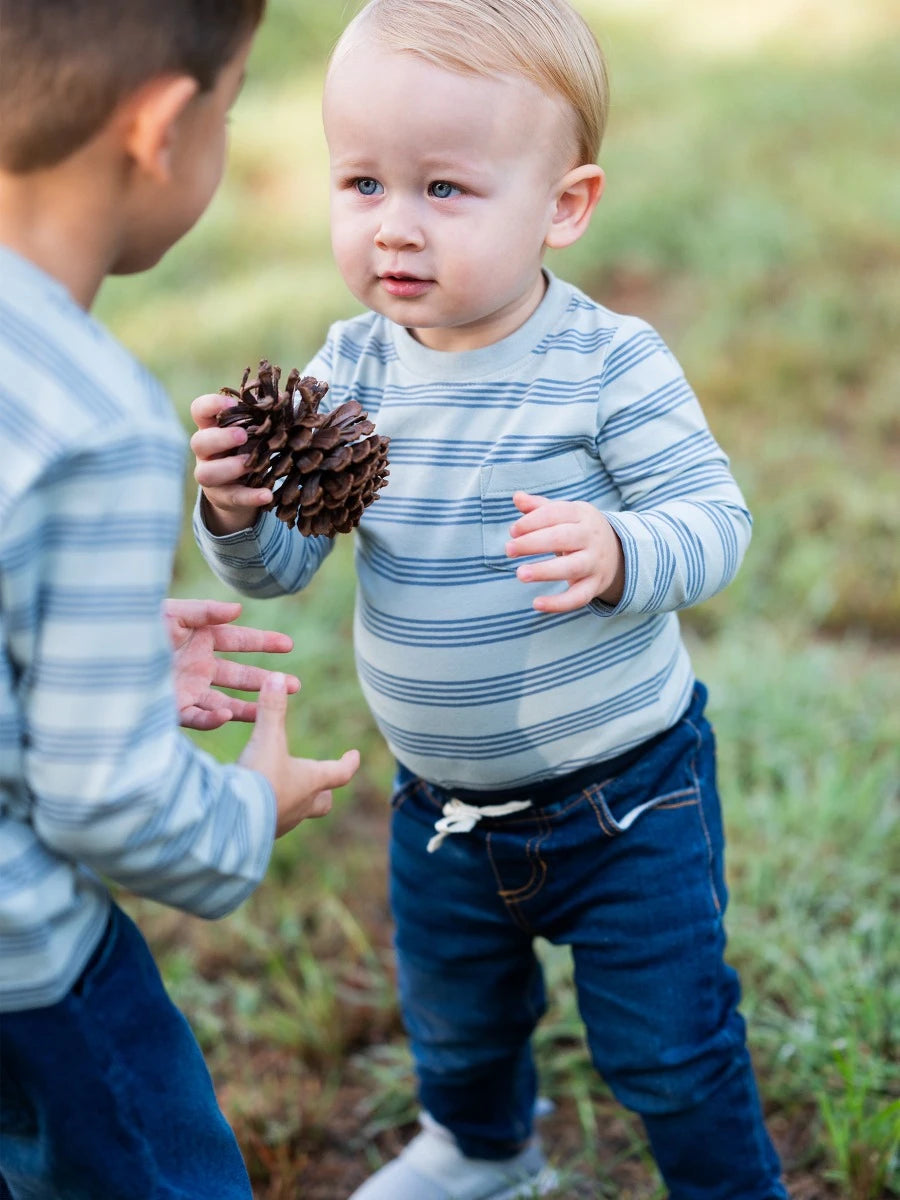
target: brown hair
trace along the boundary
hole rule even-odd
[[[602,53],[590,28],[567,0],[370,0],[344,32],[373,29],[377,39],[392,50],[412,52],[448,70],[478,75],[513,74],[527,78],[547,94],[561,97],[572,110],[579,165],[596,160],[605,127],[609,103],[607,70]]]
[[[266,0],[0,0],[0,168],[19,173],[54,165],[81,147],[101,128],[121,100],[151,78],[167,74],[185,74],[197,79],[202,91],[212,89],[220,71],[261,19]]]

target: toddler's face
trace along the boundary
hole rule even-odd
[[[325,86],[324,119],[331,160],[331,212],[333,248],[339,269],[353,294],[368,307],[409,328],[425,345],[444,350],[472,349],[492,343],[517,328],[532,313],[544,291],[540,265],[555,205],[555,187],[575,157],[566,109],[526,80],[506,76],[487,78],[448,71],[410,53],[387,50],[373,39],[340,49]]]

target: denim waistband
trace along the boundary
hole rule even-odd
[[[522,787],[481,790],[454,787],[449,788],[429,782],[430,786],[452,798],[456,798],[475,807],[482,807],[510,802],[529,801],[537,808],[559,801],[564,796],[574,794],[600,781],[606,781],[620,775],[634,765],[647,753],[657,746],[686,717],[702,714],[706,698],[706,690],[703,684],[696,682],[689,704],[674,725],[618,755],[590,763],[567,774],[543,779]],[[416,778],[416,774],[398,762],[402,782]]]

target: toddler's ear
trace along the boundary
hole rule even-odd
[[[185,75],[170,75],[151,79],[125,100],[117,117],[121,127],[124,149],[133,162],[148,175],[160,182],[168,181],[171,171],[171,151],[177,135],[178,122],[197,93],[199,86],[197,80]]]
[[[586,230],[594,210],[602,195],[605,179],[603,170],[597,164],[585,164],[570,171],[560,180],[557,190],[555,207],[545,241],[547,248],[559,249],[574,243]]]

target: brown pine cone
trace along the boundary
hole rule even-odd
[[[237,404],[218,413],[219,426],[241,425],[248,431],[248,441],[234,452],[248,454],[248,471],[241,481],[251,487],[273,488],[274,497],[268,506],[277,517],[307,536],[344,534],[357,526],[365,508],[378,497],[378,491],[387,484],[389,438],[373,433],[375,426],[357,401],[348,401],[326,414],[317,411],[329,385],[310,376],[301,378],[297,368],[290,371],[284,392],[279,390],[281,369],[261,359],[257,378],[249,381],[250,367],[245,371],[239,390],[223,386],[219,392],[237,398]]]

